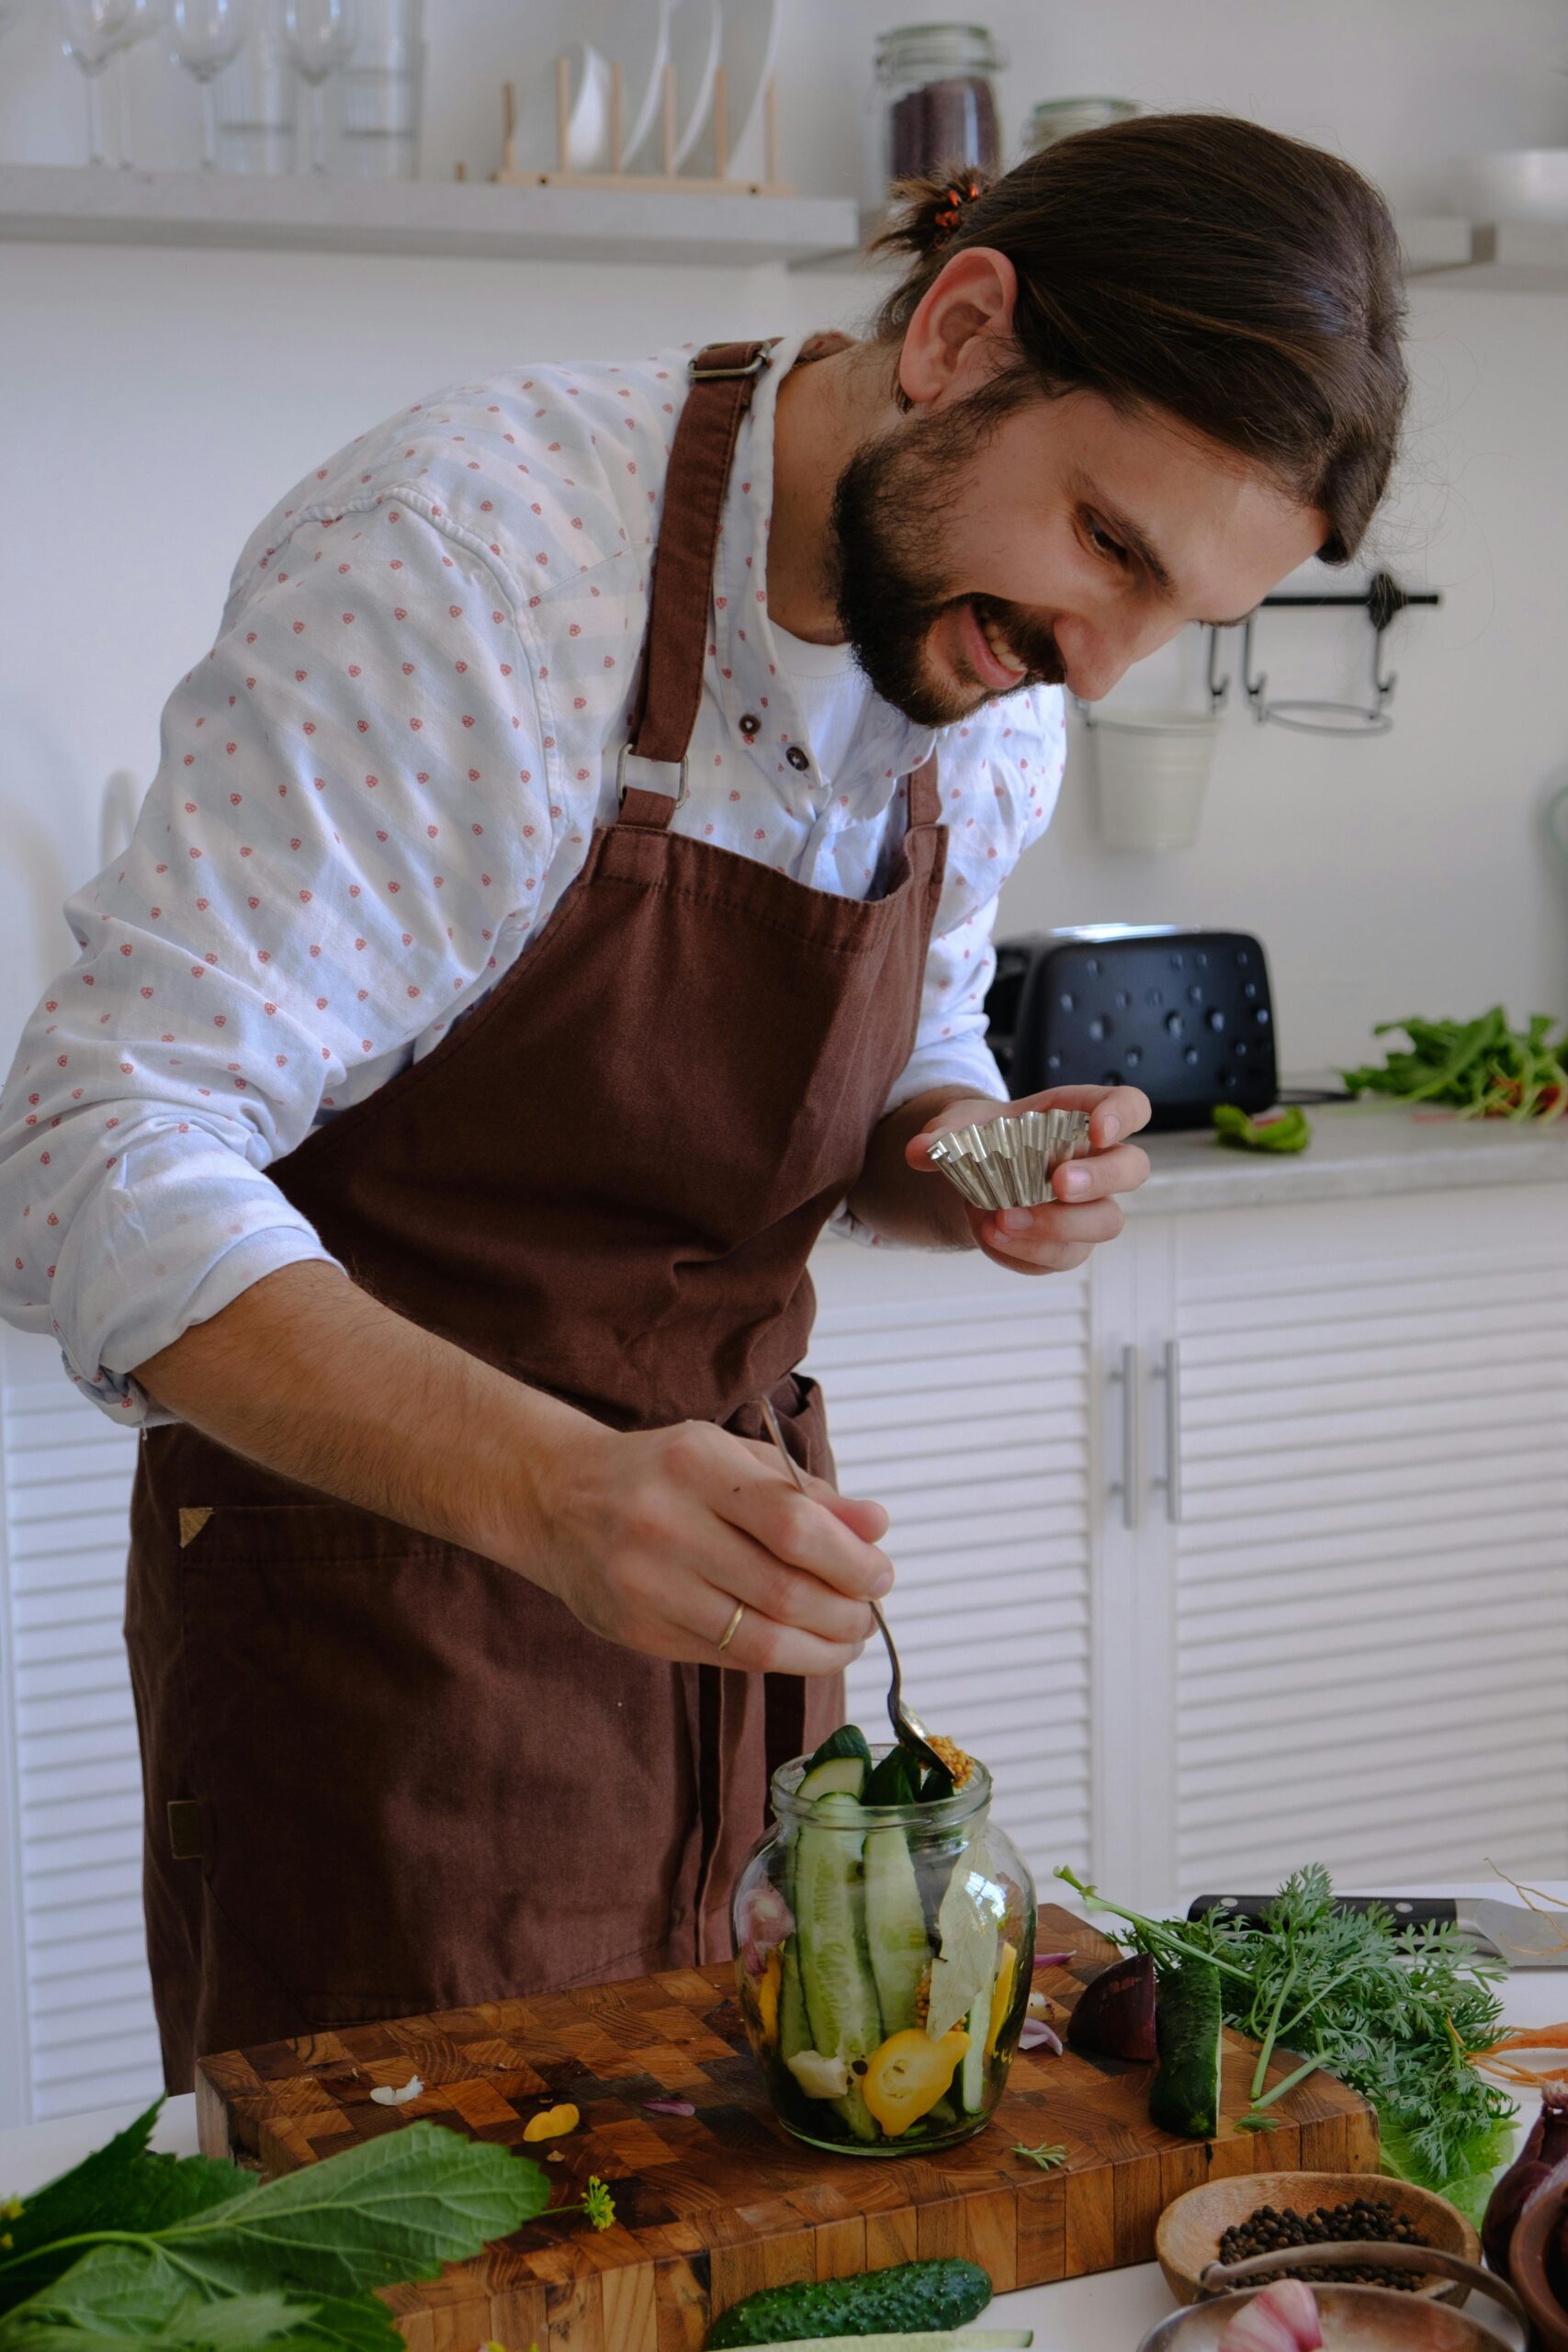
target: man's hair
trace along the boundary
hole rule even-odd
[[[915,258],[874,321],[875,340],[897,345],[919,301],[955,254],[978,245],[1005,254],[1017,273],[1016,362],[995,386],[998,408],[1033,392],[1095,391],[1122,412],[1161,410],[1267,472],[1294,499],[1328,517],[1322,558],[1341,564],[1353,558],[1388,483],[1409,386],[1399,345],[1404,309],[1396,235],[1383,198],[1358,171],[1331,154],[1242,119],[1206,112],[1141,117],[1062,139],[988,184],[974,172],[900,185],[897,210],[878,245]]]

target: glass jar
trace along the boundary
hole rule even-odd
[[[216,79],[217,154],[220,167],[226,172],[274,175],[291,173],[296,158],[298,81],[288,52],[284,23],[284,0],[254,0],[250,34],[236,58]]]
[[[991,1779],[977,1763],[964,1786],[941,1802],[864,1807],[845,1794],[802,1802],[797,1792],[809,1758],[782,1766],[771,1782],[774,1824],[750,1855],[732,1895],[739,2006],[779,2120],[796,2140],[838,2153],[889,2156],[948,2147],[981,2130],[1000,2098],[1026,2013],[1034,1951],[1035,1892],[1027,1866],[990,1816]]]
[[[893,183],[908,177],[934,176],[967,167],[992,173],[1001,168],[1002,150],[996,78],[1007,62],[987,28],[963,24],[930,24],[897,28],[879,38],[876,54],[876,132],[871,150],[872,202],[880,207]]]
[[[1038,153],[1059,140],[1080,131],[1097,129],[1134,118],[1145,110],[1139,101],[1110,96],[1061,97],[1039,103],[1031,113],[1024,139],[1024,153]]]

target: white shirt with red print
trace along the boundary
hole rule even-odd
[[[0,1313],[22,1329],[56,1333],[71,1376],[121,1422],[162,1419],[126,1373],[280,1266],[330,1255],[267,1175],[268,1165],[428,1052],[525,952],[581,869],[593,829],[615,815],[615,769],[635,689],[667,457],[686,381],[687,346],[633,365],[539,366],[429,399],[362,436],[296,488],[251,538],[233,577],[217,642],[171,695],[163,718],[163,756],[128,852],[67,904],[80,952],[29,1020],[0,1104]],[[672,825],[831,893],[861,899],[881,888],[905,827],[902,779],[931,750],[933,737],[871,694],[830,783],[822,779],[789,674],[775,660],[764,594],[775,388],[799,345],[780,345],[740,435],[716,563],[706,680],[690,751],[689,796]],[[1021,851],[1049,822],[1065,757],[1061,693],[1040,688],[1016,694],[937,738],[950,851],[914,1051],[888,1107],[938,1084],[1003,1093],[983,1032],[996,894]]]

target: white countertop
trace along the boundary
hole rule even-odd
[[[1035,2352],[1134,2352],[1150,2328],[1174,2308],[1157,2267],[1152,2264],[997,2297],[981,2324],[1027,2326],[1034,2329]],[[0,2132],[0,2200],[11,2193],[25,2194],[73,2165],[130,2121],[138,2110],[134,2103]],[[1568,2015],[1567,1969],[1517,1971],[1505,1988],[1508,2024],[1551,2024]],[[153,2147],[180,2154],[198,2153],[194,2096],[170,2098],[154,2134]],[[1365,1890],[1381,1893],[1500,1893],[1495,1882],[1461,1887]],[[1506,2342],[1510,2324],[1495,2307],[1479,2301],[1471,2307],[1493,2320]],[[1568,1899],[1568,1882],[1546,1882],[1547,1891]],[[508,2352],[530,2352],[519,2345]]]
[[[1134,1214],[1220,1209],[1418,1192],[1568,1181],[1568,1119],[1517,1125],[1504,1120],[1467,1121],[1429,1110],[1412,1111],[1367,1101],[1305,1106],[1314,1138],[1303,1153],[1273,1156],[1220,1146],[1211,1130],[1163,1133],[1145,1138],[1154,1168],[1149,1181],[1130,1204]]]

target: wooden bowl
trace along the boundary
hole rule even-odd
[[[1373,2173],[1254,2172],[1213,2180],[1179,2196],[1161,2214],[1156,2229],[1156,2254],[1168,2288],[1180,2302],[1195,2301],[1203,2270],[1217,2260],[1223,2233],[1267,2203],[1305,2214],[1320,2206],[1331,2208],[1367,2195],[1388,2202],[1397,2213],[1406,2214],[1432,2245],[1474,2264],[1480,2257],[1478,2233],[1456,2209],[1432,2192]],[[1436,2280],[1417,2291],[1424,2297],[1462,2301],[1466,2290],[1451,2281]],[[1283,2253],[1280,2263],[1288,2266],[1292,2256]]]
[[[1508,2250],[1508,2265],[1514,2285],[1529,2315],[1542,2352],[1568,2352],[1568,2314],[1553,2291],[1548,2273],[1548,2255],[1568,2211],[1568,2164],[1559,2165],[1533,2195],[1517,2222]]]

